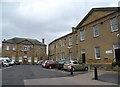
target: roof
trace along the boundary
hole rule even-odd
[[[56,39],[50,43],[49,44],[49,45],[56,41],[61,39],[70,35],[72,35],[72,33],[70,33],[68,34]]]
[[[89,16],[90,15],[91,15],[93,11],[112,11],[116,12],[120,11],[120,7],[105,7],[101,8],[92,8],[89,12],[83,19],[76,27],[76,29],[80,27],[83,23]]]
[[[43,43],[42,43],[39,41],[35,39],[22,38],[18,38],[17,37],[10,39],[9,39],[2,42],[11,43],[15,43],[16,44],[26,40],[30,42],[35,45],[47,45]]]

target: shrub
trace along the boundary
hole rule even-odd
[[[116,66],[117,64],[120,68],[120,60],[116,62]]]
[[[113,62],[112,65],[113,66],[115,67],[117,64],[116,62]]]
[[[117,64],[120,68],[120,60],[116,62],[111,63],[113,64],[111,65],[115,67]]]

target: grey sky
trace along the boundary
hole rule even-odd
[[[55,39],[71,32],[71,28],[77,25],[92,8],[99,7],[109,7],[118,6],[118,1],[120,0],[90,0],[92,1],[88,0],[81,1],[83,0],[2,0],[0,3],[0,19],[1,17],[0,24],[0,36],[1,34],[0,38],[1,42],[3,39],[9,39],[15,37],[29,38],[33,38],[37,39],[41,41],[42,38],[45,38],[45,43],[47,44],[54,40]]]

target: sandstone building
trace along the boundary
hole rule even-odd
[[[46,57],[46,45],[44,44],[44,40],[43,38],[43,43],[42,43],[35,39],[21,38],[13,38],[11,39],[10,39],[2,41],[2,57],[8,57],[13,61],[18,61],[23,63],[21,64],[33,64],[37,63],[37,61],[41,59],[45,59]]]
[[[120,41],[119,43],[120,37],[120,33],[119,35],[120,29],[120,9],[117,7],[108,7],[104,8],[92,8],[88,14],[83,18],[77,26],[72,29],[73,30],[72,33],[70,33],[53,41],[49,44],[49,55],[50,59],[57,60],[65,60],[63,59],[69,60],[71,59],[76,60],[83,63],[90,64],[111,64],[112,62],[120,60]]]

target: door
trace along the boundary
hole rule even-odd
[[[115,58],[116,62],[120,61],[120,49],[115,49]]]
[[[82,53],[82,63],[86,63],[85,54],[86,53]]]
[[[27,56],[24,56],[23,60],[23,64],[28,64],[28,60]]]

